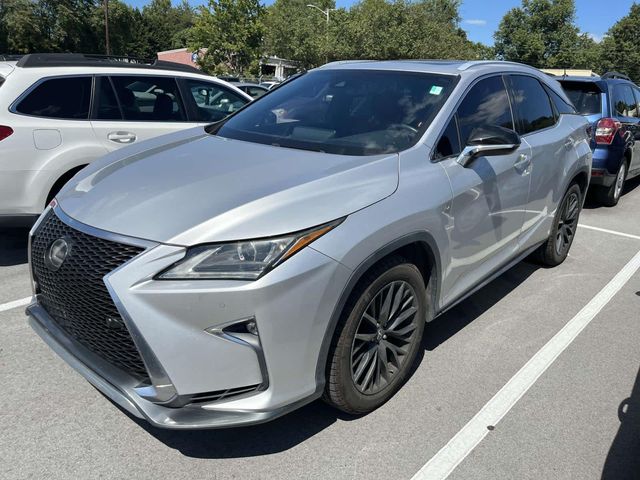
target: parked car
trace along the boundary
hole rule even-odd
[[[271,89],[277,85],[278,85],[282,82],[274,81],[264,81],[260,83],[260,86],[262,86],[270,90]]]
[[[598,199],[605,206],[615,206],[619,201],[625,181],[640,174],[640,116],[638,108],[640,101],[640,89],[625,75],[612,71],[600,77],[564,77],[559,80],[568,96],[580,114],[584,115],[593,126],[594,134],[591,143],[593,154],[593,166],[590,183]]]
[[[33,327],[52,348],[107,396],[132,414],[165,428],[229,427],[267,421],[320,397],[348,413],[368,413],[388,400],[407,379],[420,350],[424,325],[531,253],[547,266],[563,263],[572,245],[590,174],[591,155],[585,118],[575,114],[559,84],[532,67],[504,62],[374,61],[330,64],[299,76],[223,121],[149,140],[94,162],[67,184],[32,229],[30,258],[36,301],[27,308]],[[293,99],[297,114],[277,116]]]
[[[246,82],[236,82],[232,84],[252,97],[257,99],[269,91],[269,88],[258,84]]]
[[[32,224],[61,187],[87,164],[113,150],[163,134],[222,119],[250,101],[251,97],[232,85],[203,74],[195,68],[173,63],[157,61],[154,65],[125,63],[98,57],[70,54],[38,54],[25,56],[16,62],[0,62],[0,225]]]

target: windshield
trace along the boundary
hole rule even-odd
[[[351,70],[320,70],[305,74],[249,105],[222,123],[212,125],[208,131],[222,137],[278,146],[348,155],[371,155],[397,152],[413,145],[421,136],[450,93],[457,78],[453,76],[393,71]]]
[[[601,112],[601,93],[596,84],[589,82],[561,82],[563,88],[568,97],[574,105],[578,113],[585,115],[597,114]]]

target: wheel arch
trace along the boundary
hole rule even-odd
[[[68,170],[57,178],[49,190],[46,197],[45,208],[65,184],[77,173],[88,165],[88,163],[83,163],[85,164],[78,165]]]
[[[425,282],[428,304],[427,321],[432,320],[438,312],[439,307],[441,280],[441,264],[440,253],[434,238],[430,233],[423,231],[409,234],[401,237],[387,244],[376,251],[355,268],[341,294],[334,308],[323,339],[316,367],[316,383],[319,391],[323,390],[326,378],[326,369],[331,343],[344,308],[357,286],[368,271],[386,258],[392,255],[400,255],[408,259],[419,268]]]

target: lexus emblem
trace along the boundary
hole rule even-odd
[[[45,264],[48,269],[52,271],[57,271],[62,265],[69,254],[70,250],[70,244],[63,238],[59,238],[51,244],[45,254]]]

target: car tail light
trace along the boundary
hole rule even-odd
[[[611,144],[616,134],[621,128],[621,123],[615,119],[609,118],[604,118],[599,120],[596,126],[596,130],[595,135],[596,143],[601,144]]]
[[[0,125],[0,141],[1,141],[13,134],[14,131],[11,127],[5,126]]]

